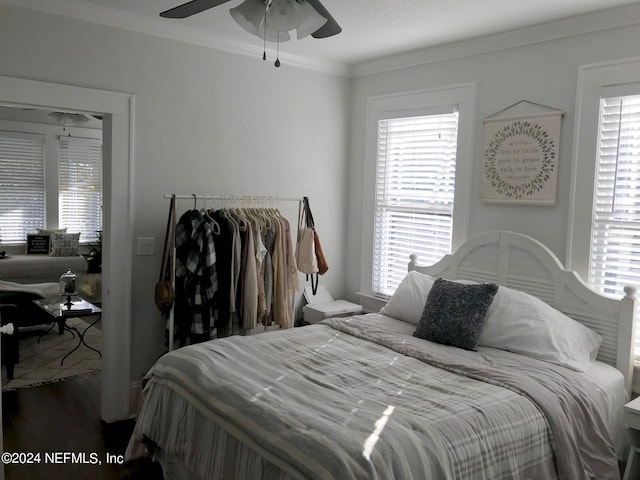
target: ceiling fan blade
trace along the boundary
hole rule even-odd
[[[340,33],[342,29],[332,16],[320,2],[319,0],[306,0],[309,4],[315,8],[318,13],[327,18],[327,22],[320,28],[311,34],[315,38],[324,38],[332,36]]]
[[[160,13],[160,17],[178,19],[185,18],[222,4],[227,2],[230,0],[194,0]]]

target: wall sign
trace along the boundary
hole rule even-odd
[[[487,118],[484,122],[484,159],[481,192],[481,201],[488,203],[500,203],[546,205],[554,205],[556,201],[556,193],[559,146],[562,111],[554,111],[520,117],[500,118]]]
[[[27,234],[27,241],[26,254],[37,254],[48,255],[50,252],[51,237],[47,234]]]

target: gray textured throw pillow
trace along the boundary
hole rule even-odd
[[[50,256],[58,257],[75,256],[79,256],[79,241],[80,233],[59,233],[55,232],[51,234],[51,249]]]
[[[475,350],[478,340],[483,328],[486,314],[498,289],[497,285],[492,283],[480,284],[463,284],[438,278],[429,293],[420,321],[413,335],[436,343],[458,347],[469,350]]]

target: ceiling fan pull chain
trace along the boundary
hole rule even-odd
[[[263,32],[263,61],[266,61],[266,40],[267,32],[266,19],[267,13],[269,6],[269,2],[265,0],[265,11],[264,16],[262,22],[264,34]]]
[[[278,32],[277,45],[277,51],[276,56],[275,67],[280,67],[281,64],[279,58],[279,38],[280,32]]]

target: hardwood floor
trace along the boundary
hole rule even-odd
[[[101,375],[97,374],[48,385],[2,393],[3,410],[4,452],[21,452],[31,454],[40,454],[40,463],[23,465],[15,464],[5,465],[5,476],[7,480],[33,480],[78,479],[105,480],[135,478],[120,465],[107,462],[107,454],[112,456],[123,455],[134,425],[134,420],[106,424],[100,420],[100,405]],[[83,455],[86,462],[99,462],[102,464],[78,463],[78,457]],[[64,458],[65,454],[75,454],[76,458]],[[52,454],[57,455],[53,464]]]

